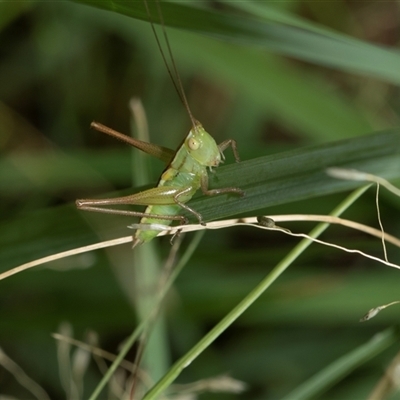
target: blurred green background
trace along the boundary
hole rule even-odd
[[[191,124],[172,86],[148,22],[74,2],[31,2],[0,2],[0,130],[1,272],[34,259],[107,238],[130,235],[126,219],[75,211],[74,202],[77,198],[94,197],[133,187],[132,174],[135,169],[129,147],[89,129],[92,119],[129,134],[132,122],[127,102],[133,97],[141,98],[147,113],[151,142],[176,149]],[[184,29],[167,29],[172,48],[193,113],[219,142],[229,138],[236,138],[243,161],[319,143],[328,143],[399,126],[400,103],[399,4],[395,2],[313,2],[301,1],[268,3],[264,11],[241,8],[233,2],[202,3],[184,2],[188,9],[174,14],[175,8],[164,8],[166,22]],[[337,250],[313,245],[248,311],[181,375],[178,382],[185,383],[226,373],[248,384],[248,390],[241,395],[204,393],[201,398],[277,399],[284,396],[322,368],[371,339],[375,334],[398,323],[400,312],[398,307],[390,308],[368,323],[358,324],[359,318],[373,307],[399,299],[399,271]],[[100,347],[115,354],[119,344],[138,323],[134,307],[141,295],[135,288],[135,269],[129,244],[109,251],[98,251],[66,259],[16,275],[0,282],[0,347],[54,398],[75,398],[60,382],[59,368],[65,361],[57,357],[55,340],[49,335],[66,322],[72,325],[75,338],[83,340],[89,330],[97,332]],[[156,378],[163,372],[164,365],[184,354],[259,282],[298,241],[280,234],[243,228],[207,233],[165,303],[166,319],[162,347]],[[366,398],[400,348],[396,343],[363,364],[320,398],[345,399]],[[307,46],[312,54],[315,38],[343,33],[337,47],[351,37],[360,39],[354,58],[331,60],[316,46],[314,62],[302,52]],[[346,196],[342,193],[270,207],[268,214],[328,213]],[[334,226],[322,238],[382,257],[381,242],[365,235]],[[399,199],[383,190],[380,197],[381,215],[386,231],[399,236]],[[370,190],[344,216],[377,227],[374,191]],[[0,394],[21,398],[33,398],[4,367],[0,366]],[[262,36],[245,35],[244,29],[253,27],[252,20],[282,28],[283,34],[262,43]],[[224,15],[237,17],[243,24],[220,26],[210,33],[206,17],[192,18],[201,11],[209,12],[220,23]],[[93,361],[86,372],[83,398],[87,398],[102,375]],[[162,261],[170,251],[168,239],[157,240],[151,255]],[[384,62],[387,74],[379,72],[380,46],[394,48],[392,63]],[[150,182],[155,183],[163,168],[161,162],[150,160]],[[292,18],[307,25],[299,29],[298,44],[290,34]],[[400,262],[399,250],[389,246],[390,262]],[[365,60],[355,55],[364,42],[376,45],[365,49]],[[299,223],[287,226],[296,231],[308,231],[311,225]],[[128,2],[126,15],[142,6],[141,2]],[[111,3],[91,3],[107,8]],[[321,36],[310,28],[323,29]],[[309,29],[310,38],[300,36]],[[289,45],[282,40],[287,31]],[[361,70],[371,64],[372,72]],[[111,393],[100,398],[114,398]]]

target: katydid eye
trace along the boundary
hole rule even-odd
[[[193,138],[189,138],[187,142],[188,146],[191,150],[197,150],[200,146],[200,142],[197,140]]]

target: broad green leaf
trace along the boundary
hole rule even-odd
[[[232,195],[223,195],[210,197],[200,196],[190,202],[191,207],[201,213],[206,222],[235,215],[258,215],[261,211],[265,213],[268,207],[321,196],[353,189],[366,183],[361,182],[337,180],[328,176],[325,171],[330,166],[362,170],[392,180],[400,178],[400,133],[397,129],[364,137],[351,139],[254,159],[218,168],[210,180],[211,187],[237,186],[243,189],[246,194],[242,198]],[[22,263],[42,256],[96,242],[96,236],[84,225],[85,212],[79,212],[72,206],[62,207],[40,211],[3,223],[0,230],[0,242],[4,244],[0,259],[4,271],[18,262]],[[102,237],[112,238],[129,235],[133,232],[125,227],[131,223],[132,219],[103,214],[94,216],[90,214],[98,227],[102,227]],[[138,188],[133,191],[138,191],[145,188]]]

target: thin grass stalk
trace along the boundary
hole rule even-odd
[[[188,365],[189,365],[215,340],[255,302],[271,285],[306,249],[312,242],[310,239],[303,239],[278,265],[235,307],[207,334],[181,358],[174,364],[168,372],[145,396],[142,400],[149,400],[154,399],[164,391]],[[363,194],[367,190],[369,186],[365,186],[354,191],[340,204],[332,211],[330,215],[335,216],[339,216]],[[314,238],[319,236],[331,225],[327,223],[320,223],[308,235]]]
[[[155,307],[150,315],[148,315],[146,319],[142,320],[123,345],[118,355],[91,395],[89,400],[96,400],[119,366],[133,345],[140,335],[149,325],[153,321],[153,316],[157,314],[158,310],[177,277],[189,260],[198,246],[205,231],[197,231],[192,240],[182,256],[180,260],[163,287],[156,307]]]

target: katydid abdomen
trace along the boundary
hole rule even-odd
[[[158,184],[158,188],[162,188],[166,191],[162,192],[166,195],[165,200],[168,204],[151,204],[146,208],[145,213],[149,215],[149,217],[143,217],[140,221],[140,225],[149,225],[153,224],[170,225],[174,221],[165,219],[150,217],[152,215],[165,216],[163,215],[173,216],[177,215],[182,211],[182,206],[174,201],[173,199],[182,189],[187,190],[178,197],[179,203],[184,204],[191,199],[200,186],[200,180],[195,174],[179,173],[172,179],[165,182],[162,178]],[[150,241],[161,231],[149,229],[143,230],[139,228],[134,235],[134,239],[133,246]],[[163,202],[160,197],[157,202]],[[170,172],[168,169],[166,172]]]

